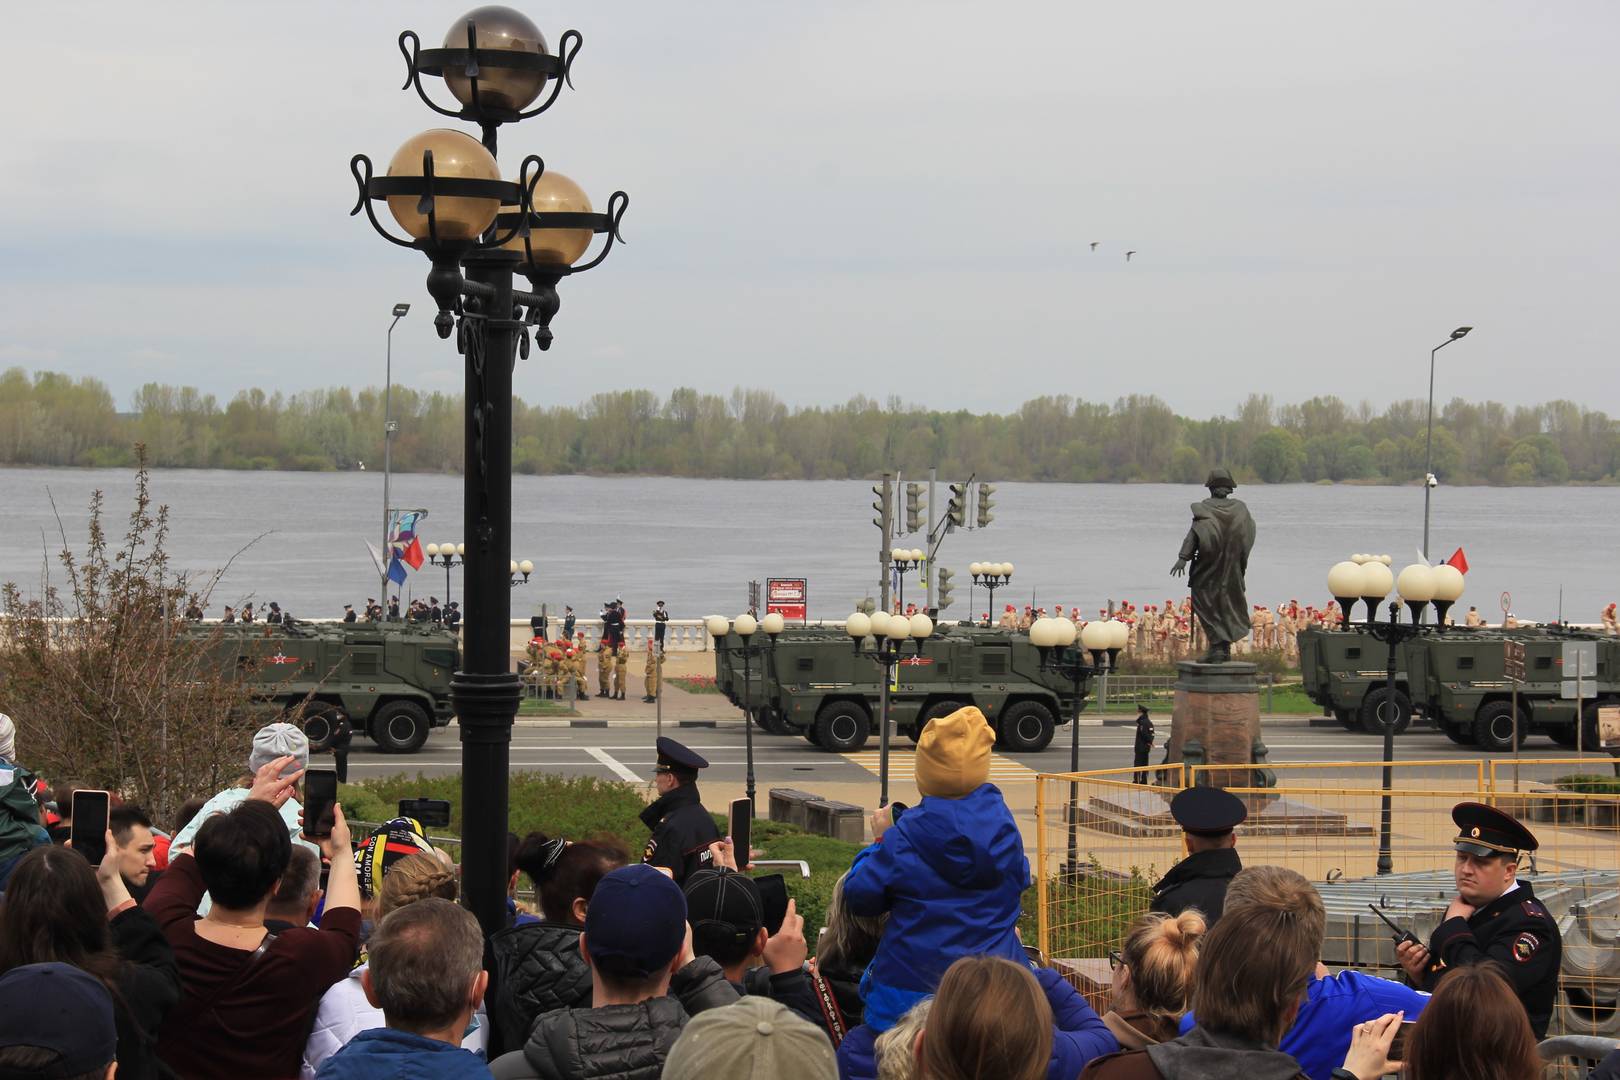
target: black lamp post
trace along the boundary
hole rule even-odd
[[[900,611],[904,613],[904,589],[905,575],[909,572],[921,569],[927,554],[920,549],[909,549],[893,548],[890,553],[890,563],[897,576],[897,605]]]
[[[1438,483],[1432,472],[1432,440],[1435,358],[1440,349],[1466,336],[1474,328],[1470,326],[1461,326],[1452,331],[1449,337],[1431,350],[1425,448],[1424,505],[1424,525],[1422,555],[1426,561],[1429,557],[1429,533],[1431,492]]]
[[[550,320],[557,308],[556,283],[563,277],[598,265],[613,245],[628,198],[620,191],[611,196],[608,214],[594,214],[578,187],[531,155],[522,161],[517,182],[503,180],[495,158],[499,126],[535,116],[556,102],[582,40],[576,31],[566,31],[554,56],[534,23],[514,9],[482,7],[452,24],[442,48],[421,50],[418,34],[407,30],[398,37],[410,86],[434,112],[478,125],[481,139],[443,127],[421,133],[401,146],[380,178],[364,153],[350,159],[359,195],[352,214],[364,212],[376,231],[391,243],[422,252],[432,264],[425,284],[438,309],[434,324],[442,339],[454,333],[465,366],[464,507],[466,618],[462,667],[452,679],[451,693],[463,746],[463,879],[467,903],[488,935],[505,926],[509,747],[521,687],[509,661],[510,571],[511,507],[512,371],[516,355],[528,356],[531,325],[542,350],[551,344]],[[447,109],[432,101],[421,77],[442,77],[459,106]],[[380,222],[372,204],[383,201],[406,237],[393,236]],[[575,265],[594,233],[606,234],[607,242],[593,260]],[[538,283],[533,293],[512,287],[517,270]]]
[[[1108,623],[1088,623],[1084,630],[1078,630],[1070,619],[1063,618],[1041,618],[1030,627],[1030,640],[1036,647],[1042,669],[1055,672],[1072,680],[1072,696],[1070,773],[1079,773],[1079,718],[1084,709],[1090,679],[1099,676],[1116,667],[1119,651]],[[1069,793],[1068,836],[1068,857],[1064,872],[1071,875],[1079,872],[1077,828],[1078,781],[1071,781]],[[1091,663],[1085,664],[1082,649],[1073,647],[1078,635],[1084,650],[1090,651]]]
[[[509,561],[509,587],[515,587],[527,584],[534,569],[534,564],[528,558],[520,561]]]
[[[871,613],[853,612],[846,619],[846,629],[856,656],[864,655],[880,665],[883,673],[880,691],[880,759],[879,766],[880,788],[880,808],[889,805],[890,690],[894,667],[902,661],[904,644],[909,640],[915,643],[915,655],[921,656],[924,644],[934,633],[934,623],[928,615],[919,613],[910,617],[879,612]]]
[[[743,658],[744,677],[740,703],[745,717],[745,791],[751,807],[750,816],[757,816],[756,790],[752,733],[754,722],[752,701],[751,662],[753,657],[774,654],[777,637],[785,627],[785,620],[779,613],[769,612],[760,620],[746,613],[728,621],[722,616],[709,616],[705,621],[706,628],[714,639],[715,648],[724,665],[727,652],[735,652]],[[728,646],[728,634],[734,630],[742,643],[738,646]],[[767,645],[754,644],[754,636],[761,631],[766,635]]]
[[[442,566],[446,574],[446,605],[451,600],[451,570],[465,562],[464,553],[466,545],[447,543],[441,544],[429,543],[425,549],[429,562],[437,566]]]
[[[1009,583],[1014,568],[1012,563],[975,563],[970,565],[969,569],[973,585],[981,585],[989,591],[990,598],[987,604],[987,613],[984,626],[991,626],[994,618],[995,590]],[[971,613],[971,585],[970,587],[970,615]]]

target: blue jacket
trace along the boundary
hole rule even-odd
[[[1022,894],[1032,881],[1022,838],[998,788],[986,783],[959,799],[924,797],[876,842],[857,854],[844,883],[844,900],[851,912],[871,918],[887,912],[890,916],[875,957],[860,984],[867,1024],[880,1033],[894,1024],[916,1001],[932,993],[949,965],[962,956],[988,954],[1023,963],[1027,960],[1016,934]]]
[[[464,1049],[411,1033],[387,1028],[365,1030],[357,1035],[342,1049],[324,1061],[316,1074],[317,1080],[468,1080],[491,1080],[492,1075],[483,1059]]]
[[[1092,1059],[1121,1050],[1121,1046],[1083,997],[1054,970],[1042,968],[1033,971],[1045,992],[1054,1016],[1054,1044],[1047,1074],[1048,1080],[1073,1080]],[[865,1023],[849,1031],[838,1048],[837,1057],[841,1080],[876,1080],[875,1041],[877,1034]]]
[[[1294,1023],[1281,1041],[1279,1049],[1295,1059],[1304,1073],[1313,1080],[1329,1080],[1334,1069],[1342,1065],[1350,1044],[1354,1026],[1390,1013],[1404,1012],[1406,1021],[1416,1020],[1431,996],[1400,983],[1347,969],[1333,976],[1313,980]],[[1190,1011],[1181,1021],[1181,1031],[1184,1035],[1197,1022]]]

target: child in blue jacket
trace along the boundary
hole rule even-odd
[[[866,1023],[876,1035],[888,1029],[917,1001],[933,993],[946,969],[958,958],[971,955],[997,955],[1019,963],[1028,962],[1016,932],[1023,892],[1032,881],[1019,830],[999,790],[987,782],[994,732],[977,707],[967,706],[945,717],[931,720],[918,739],[914,779],[923,799],[857,855],[843,885],[847,910],[862,916],[890,915],[877,952],[861,981]]]

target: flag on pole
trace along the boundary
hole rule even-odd
[[[402,585],[406,580],[407,572],[397,552],[391,560],[388,572],[388,579],[396,585]]]
[[[1465,575],[1469,569],[1469,564],[1463,550],[1460,546],[1453,555],[1447,560],[1447,564],[1452,566]]]
[[[420,569],[425,558],[422,546],[418,538],[413,534],[405,545],[400,557],[413,569]]]

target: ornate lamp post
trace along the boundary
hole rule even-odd
[[[464,563],[465,544],[445,544],[429,543],[424,549],[430,563],[444,568],[446,575],[446,604],[451,599],[451,569]]]
[[[889,718],[890,688],[894,666],[901,661],[903,646],[908,640],[914,642],[916,655],[921,656],[924,644],[934,633],[934,622],[927,614],[919,613],[909,617],[878,612],[869,615],[856,611],[847,616],[846,627],[856,655],[865,655],[880,664],[883,670],[880,698],[880,807],[888,805],[890,723]]]
[[[991,626],[994,613],[994,600],[995,590],[1009,583],[1014,569],[1012,563],[972,563],[969,568],[972,584],[970,588],[970,613],[971,611],[971,593],[972,585],[981,585],[989,591],[990,598],[987,604],[987,615],[984,626]]]
[[[536,155],[523,159],[516,182],[502,179],[496,156],[499,126],[534,117],[556,102],[582,41],[578,32],[566,31],[555,55],[534,23],[516,10],[490,5],[453,22],[440,49],[422,49],[417,33],[407,30],[398,37],[409,85],[434,112],[478,125],[480,138],[441,127],[406,140],[380,177],[364,153],[350,159],[359,197],[351,214],[364,213],[376,231],[391,243],[421,252],[431,262],[426,286],[438,309],[434,324],[442,339],[454,334],[465,368],[464,506],[466,597],[465,645],[451,691],[463,746],[463,876],[468,904],[488,935],[504,927],[510,736],[521,688],[508,663],[511,569],[503,580],[500,564],[510,563],[512,371],[516,354],[527,355],[530,326],[542,350],[551,344],[550,320],[557,310],[556,281],[599,264],[617,239],[628,196],[616,191],[605,214],[592,213]],[[423,77],[442,78],[457,104],[452,108],[436,104],[423,85]],[[576,265],[585,241],[599,232],[608,239],[596,258]],[[405,236],[389,233],[373,207],[382,201]],[[521,269],[539,283],[533,292],[513,288],[513,273]]]
[[[527,584],[535,566],[531,560],[525,559],[520,561],[509,560],[509,588]]]
[[[1079,772],[1079,718],[1085,707],[1085,691],[1090,679],[1105,672],[1117,657],[1118,649],[1112,647],[1113,635],[1106,623],[1094,622],[1079,630],[1070,619],[1042,617],[1033,623],[1029,632],[1030,641],[1036,647],[1042,668],[1072,679],[1071,749],[1070,773]],[[1078,781],[1071,781],[1069,795],[1068,859],[1065,873],[1078,873],[1077,813]],[[1091,652],[1093,662],[1086,664],[1080,649],[1073,648],[1077,637],[1083,647]]]
[[[721,616],[710,616],[705,619],[706,628],[713,638],[722,663],[728,650],[742,655],[744,666],[744,675],[741,705],[745,716],[745,754],[746,760],[745,791],[751,805],[751,816],[756,816],[757,809],[752,731],[754,724],[752,701],[751,658],[774,652],[777,637],[785,627],[785,620],[780,613],[772,612],[757,620],[746,612],[729,621]],[[727,635],[734,630],[741,641],[741,646],[727,648]],[[762,646],[753,643],[754,634],[761,631],[766,635],[767,644]]]
[[[926,553],[920,549],[907,549],[895,548],[890,550],[890,564],[897,575],[897,603],[901,611],[904,612],[904,587],[905,575],[909,572],[920,569],[926,559]]]

